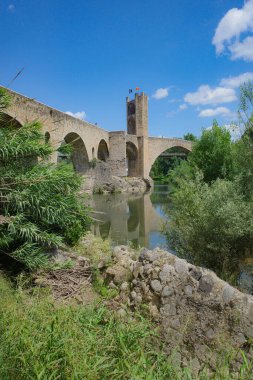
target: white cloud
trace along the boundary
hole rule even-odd
[[[184,98],[184,101],[192,105],[215,105],[221,103],[227,103],[235,101],[237,98],[234,89],[222,87],[218,87],[212,88],[208,85],[201,85],[196,92],[191,93],[187,93]]]
[[[185,104],[181,104],[179,107],[180,112],[182,110],[188,109],[186,108],[188,107],[187,104],[183,103]]]
[[[14,12],[15,10],[15,5],[13,4],[9,4],[8,7],[8,11],[10,12]]]
[[[253,80],[253,72],[247,72],[240,75],[232,77],[224,78],[221,80],[220,85],[226,87],[232,88],[236,88],[240,87],[243,83]]]
[[[167,97],[169,93],[168,88],[159,88],[159,90],[158,88],[152,96],[152,98],[159,100]]]
[[[221,20],[218,25],[215,32],[212,42],[215,45],[217,54],[220,54],[227,49],[232,54],[230,59],[237,59],[241,58],[245,60],[253,60],[253,55],[251,50],[253,46],[252,41],[252,37],[247,37],[240,43],[240,37],[242,33],[247,33],[253,32],[253,0],[248,0],[241,9],[235,8],[230,9]]]
[[[82,120],[86,118],[86,114],[85,111],[81,111],[79,112],[73,113],[69,111],[65,112],[65,113],[71,116]]]
[[[214,117],[219,115],[224,117],[227,116],[231,116],[232,114],[230,110],[228,108],[224,107],[218,107],[214,109],[205,109],[200,112],[198,116],[201,117]]]
[[[232,54],[231,57],[232,60],[241,59],[242,59],[246,61],[253,61],[253,37],[248,36],[248,37],[243,40],[243,42],[237,42],[230,46],[229,49]]]

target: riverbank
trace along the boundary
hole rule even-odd
[[[1,322],[0,377],[9,380],[49,378],[76,379],[189,379],[251,379],[253,324],[253,297],[239,292],[215,276],[213,272],[202,268],[198,268],[159,249],[138,251],[125,246],[118,246],[112,250],[108,241],[103,241],[88,234],[74,252],[58,252],[55,256],[56,268],[50,272],[41,272],[36,274],[28,281],[23,275],[18,279],[16,289],[1,274],[0,279],[1,307]]]

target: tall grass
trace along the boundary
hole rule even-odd
[[[102,306],[90,308],[65,306],[57,306],[45,295],[34,294],[30,296],[21,291],[13,290],[5,280],[0,277],[0,380],[54,380],[58,379],[67,380],[85,379],[89,380],[104,379],[145,379],[149,380],[158,379],[177,379],[173,369],[168,363],[166,357],[156,351],[152,346],[152,339],[153,333],[148,323],[141,319],[129,323],[117,320]]]
[[[32,294],[21,289],[17,290],[13,289],[5,279],[0,276],[0,380],[121,380],[190,380],[197,377],[192,377],[189,369],[182,371],[172,365],[170,360],[160,351],[156,332],[151,323],[140,316],[125,322],[117,318],[102,305],[97,305],[91,308],[80,306],[56,305],[48,295],[35,290]],[[252,379],[246,363],[241,377],[235,377],[229,372],[229,362],[213,379],[229,380],[235,378],[243,380]],[[211,377],[202,373],[198,379],[211,379]]]

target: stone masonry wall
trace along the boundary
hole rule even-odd
[[[109,135],[109,149],[110,153],[108,163],[110,165],[112,173],[116,176],[118,176],[123,177],[127,175],[126,164],[126,132],[122,132],[120,131],[118,132],[110,132]]]
[[[36,120],[40,120],[43,125],[43,133],[49,132],[50,136],[50,141],[55,148],[58,148],[69,133],[73,132],[79,135],[84,142],[88,155],[90,161],[93,157],[92,151],[94,148],[95,156],[96,158],[99,144],[102,139],[106,141],[106,142],[109,147],[109,132],[95,125],[66,114],[51,107],[45,105],[35,100],[9,90],[12,100],[12,106],[9,108],[7,113],[22,124]],[[57,154],[51,158],[53,162],[57,162]]]
[[[186,261],[158,248],[152,251],[142,248],[140,255],[136,259],[136,252],[125,246],[119,246],[114,249],[114,262],[107,270],[108,280],[120,287],[120,298],[130,306],[135,308],[146,305],[152,317],[160,326],[162,339],[165,345],[165,351],[170,355],[174,355],[177,359],[178,364],[184,367],[194,367],[197,372],[205,365],[214,371],[217,363],[225,361],[225,356],[232,353],[235,355],[232,362],[235,370],[242,364],[242,355],[236,355],[240,349],[244,351],[249,361],[253,358],[253,296],[241,292],[219,278],[210,270],[194,266]]]

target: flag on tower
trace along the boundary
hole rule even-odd
[[[136,87],[135,90],[138,91],[141,89],[138,87]]]

